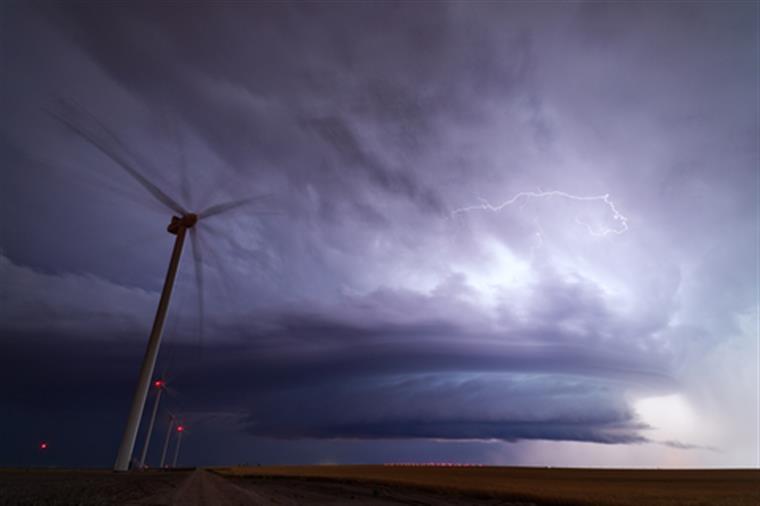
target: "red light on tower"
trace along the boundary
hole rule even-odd
[[[178,431],[176,432],[183,432],[184,430],[184,426],[182,425],[178,425],[176,430]]]
[[[40,450],[45,450],[48,448],[48,444],[45,441],[41,441],[43,442],[40,442],[39,447]]]
[[[162,380],[158,380],[154,381],[154,386],[157,388],[163,388],[165,384],[166,383]]]

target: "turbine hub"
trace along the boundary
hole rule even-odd
[[[180,228],[184,228],[188,229],[193,227],[197,223],[198,219],[198,215],[194,213],[187,213],[181,217],[173,216],[170,223],[167,228],[168,232],[175,235],[178,233]]]

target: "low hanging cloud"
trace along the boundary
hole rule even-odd
[[[615,391],[581,377],[565,377],[524,374],[466,374],[450,372],[444,374],[426,374],[390,376],[373,381],[361,381],[340,389],[334,384],[287,389],[272,395],[260,396],[242,423],[252,435],[283,438],[378,439],[501,440],[512,441],[523,439],[566,440],[606,443],[633,443],[647,440],[638,433],[643,427],[619,399]]]
[[[196,397],[195,410],[237,412],[244,430],[251,435],[279,438],[360,439],[520,440],[525,439],[566,440],[606,443],[632,443],[648,441],[640,431],[645,428],[623,399],[634,392],[668,392],[678,385],[669,375],[668,354],[658,351],[604,346],[605,333],[625,326],[590,286],[545,281],[535,294],[553,293],[555,297],[527,304],[533,311],[518,320],[502,317],[496,319],[474,306],[469,312],[458,291],[436,291],[434,295],[399,292],[373,293],[346,299],[342,308],[324,307],[321,313],[283,312],[258,316],[253,327],[241,320],[234,328],[228,324],[210,335],[228,335],[227,340],[216,337],[205,350],[174,339],[170,345],[170,373],[178,376],[177,388]],[[80,300],[84,305],[63,307],[58,300],[40,300],[41,294],[70,295],[79,291],[104,293],[102,281],[89,277],[53,276],[15,267],[5,258],[3,271],[16,287],[34,287],[34,292],[14,306],[5,306],[6,315],[24,335],[38,335],[42,329],[23,316],[22,306],[49,322],[63,311],[69,324],[57,323],[58,333],[69,334],[70,343],[103,342],[102,336],[88,336],[96,303]],[[128,367],[126,357],[138,358],[135,338],[110,343],[120,351],[90,346],[90,364],[113,362],[117,353],[125,356],[112,365],[117,371]],[[112,314],[98,326],[102,335],[119,337],[147,330],[138,325],[125,327],[118,315]],[[67,384],[76,386],[97,375],[104,387],[111,381],[100,372],[85,368],[76,372],[66,369]],[[132,299],[136,312],[157,294],[124,292],[112,287],[126,311]],[[29,347],[51,347],[37,336],[24,345],[14,342],[7,355],[29,356]]]

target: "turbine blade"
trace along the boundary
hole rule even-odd
[[[206,218],[229,211],[236,208],[259,201],[271,196],[271,193],[262,195],[236,200],[211,206],[199,213],[199,218]]]
[[[170,209],[180,214],[185,214],[187,211],[173,199],[145,177],[134,167],[130,163],[127,158],[108,145],[106,141],[94,133],[88,131],[68,118],[63,114],[48,109],[48,114],[78,135],[96,147],[123,169],[156,199]],[[122,151],[129,152],[114,134],[103,124],[88,112],[84,111],[99,127]],[[76,112],[77,108],[64,102],[63,106]]]
[[[202,348],[205,317],[204,286],[203,267],[198,235],[197,229],[194,226],[190,231],[192,249],[194,260],[197,287],[198,303],[199,340]]]
[[[169,115],[168,111],[165,111],[166,122],[169,135],[172,139],[176,150],[177,163],[180,175],[180,185],[182,198],[186,205],[192,208],[189,176],[187,168],[187,163],[184,138],[180,129],[177,118],[173,115]]]
[[[230,283],[231,277],[225,266],[225,264],[221,258],[217,248],[211,247],[205,247],[205,251],[209,254],[205,257],[211,261],[208,265],[214,268],[217,275],[217,279],[221,281],[225,296],[228,298],[232,297],[234,292]],[[205,231],[215,232],[212,227],[205,227]],[[213,262],[213,267],[209,264]]]

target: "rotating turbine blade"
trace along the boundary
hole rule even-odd
[[[62,114],[48,109],[49,115],[56,119],[75,133],[96,147],[123,169],[161,203],[179,214],[186,214],[186,210],[159,188],[142,175],[125,157],[112,148],[108,146],[106,141],[95,134],[78,125]],[[90,113],[84,111],[122,151],[127,152],[127,150],[114,134]],[[71,111],[77,111],[74,106],[63,102],[63,106]]]
[[[166,122],[169,134],[173,141],[176,149],[177,163],[181,179],[180,184],[182,199],[189,207],[192,207],[191,199],[189,175],[187,169],[187,164],[184,139],[180,130],[176,116],[172,115],[165,111]]]
[[[217,248],[211,247],[205,247],[206,259],[210,260],[207,265],[216,271],[218,281],[221,282],[224,295],[228,298],[232,297],[234,290],[229,280],[233,279],[225,266],[225,262],[221,258]],[[219,234],[212,226],[205,224],[203,229],[209,232]],[[226,239],[223,235],[220,239],[224,240]],[[199,236],[199,242],[204,243]]]
[[[198,228],[194,227],[190,229],[191,244],[195,269],[197,287],[198,301],[199,340],[202,347],[205,318],[204,285],[202,258],[200,254],[200,247],[197,229]]]
[[[211,206],[199,213],[199,218],[206,218],[229,211],[236,208],[264,199],[272,195],[270,194],[261,195],[237,200],[236,200]]]

